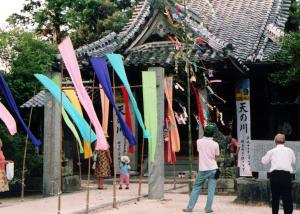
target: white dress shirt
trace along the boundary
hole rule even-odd
[[[295,164],[296,160],[296,158],[293,150],[289,148],[284,146],[283,144],[279,144],[274,148],[273,149],[268,151],[261,161],[264,164],[269,164],[267,163],[271,162],[271,167],[269,171],[271,172],[275,170],[280,170],[287,171],[292,173],[293,171],[292,164]]]

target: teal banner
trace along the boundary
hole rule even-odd
[[[89,125],[79,113],[72,104],[63,92],[62,93],[62,105],[64,109],[69,115],[72,119],[73,121],[76,125],[80,132],[82,137],[89,143],[91,143],[96,140],[96,136],[94,132],[90,131],[90,127]],[[53,96],[59,104],[61,101],[61,91],[59,88],[52,80],[45,76],[41,74],[34,74],[34,75],[42,84]]]
[[[144,125],[144,123],[141,114],[139,110],[135,99],[132,92],[126,75],[124,66],[122,58],[122,55],[118,54],[107,54],[107,57],[109,61],[113,67],[115,71],[124,85],[128,93],[130,99],[138,121],[143,131],[143,137],[145,138],[149,138],[149,134]]]

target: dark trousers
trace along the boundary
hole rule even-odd
[[[292,214],[293,210],[292,192],[291,189],[292,189],[291,176],[290,172],[279,170],[275,170],[271,172],[270,179],[271,188],[272,196],[272,214],[278,214],[280,197],[281,197],[283,204],[284,214]]]

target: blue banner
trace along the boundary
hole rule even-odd
[[[19,111],[15,101],[7,84],[5,80],[2,75],[1,73],[0,75],[0,88],[1,92],[4,96],[10,108],[15,114],[17,117],[23,128],[26,132],[27,133],[29,138],[35,146],[39,146],[41,143],[32,133],[25,123]]]
[[[117,107],[115,102],[111,84],[107,66],[106,61],[104,58],[100,57],[92,57],[91,60],[92,65],[100,84],[102,85],[103,90],[113,107],[119,120],[124,136],[126,137],[130,145],[132,146],[136,145],[136,141],[130,130],[119,111]]]

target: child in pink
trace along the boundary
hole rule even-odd
[[[122,189],[122,184],[125,184],[126,185],[126,189],[129,189],[129,172],[130,168],[129,164],[130,160],[128,156],[123,156],[121,157],[120,174],[120,184],[119,189]]]

